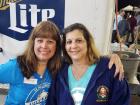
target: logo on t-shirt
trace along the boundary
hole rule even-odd
[[[77,88],[73,88],[71,91],[71,92],[75,105],[81,105],[81,101],[82,102],[85,90],[85,88],[81,88],[79,87]]]
[[[32,90],[31,91],[26,99],[25,104],[26,105],[45,105],[47,101],[48,93],[48,91],[50,87],[50,83],[45,82],[45,83],[39,85],[35,88]]]
[[[108,101],[109,90],[108,87],[104,86],[106,85],[102,85],[98,87],[97,90],[97,95],[98,99],[95,101],[100,102],[104,102]]]

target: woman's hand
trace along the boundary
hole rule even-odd
[[[110,61],[108,67],[109,65],[109,69],[111,69],[114,63],[116,67],[116,68],[115,72],[114,77],[118,75],[119,73],[119,80],[123,80],[124,76],[124,72],[123,65],[121,61],[119,56],[116,54],[111,54],[110,57]]]

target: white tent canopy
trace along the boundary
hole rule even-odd
[[[140,8],[138,7],[136,7],[129,5],[125,7],[124,6],[123,10],[128,11],[140,11]]]
[[[140,8],[138,7],[134,7],[134,11],[139,12],[140,12]]]
[[[128,11],[133,11],[133,6],[129,5],[125,7],[124,6],[123,10]]]

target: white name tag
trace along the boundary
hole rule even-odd
[[[33,79],[33,78],[28,79],[24,77],[24,83],[29,84],[37,84],[37,79]]]

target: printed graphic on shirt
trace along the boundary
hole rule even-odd
[[[102,85],[98,87],[97,90],[97,95],[98,99],[95,101],[100,102],[104,102],[108,101],[109,90],[108,87],[107,87],[103,85]]]
[[[81,105],[81,101],[82,102],[85,90],[85,88],[83,88],[77,87],[79,88],[74,88],[71,90],[71,94],[73,98],[75,105]]]
[[[26,105],[45,105],[46,103],[46,102],[48,95],[48,91],[50,87],[50,83],[45,82],[39,85],[35,88],[32,90],[31,91],[26,99],[25,104]]]

